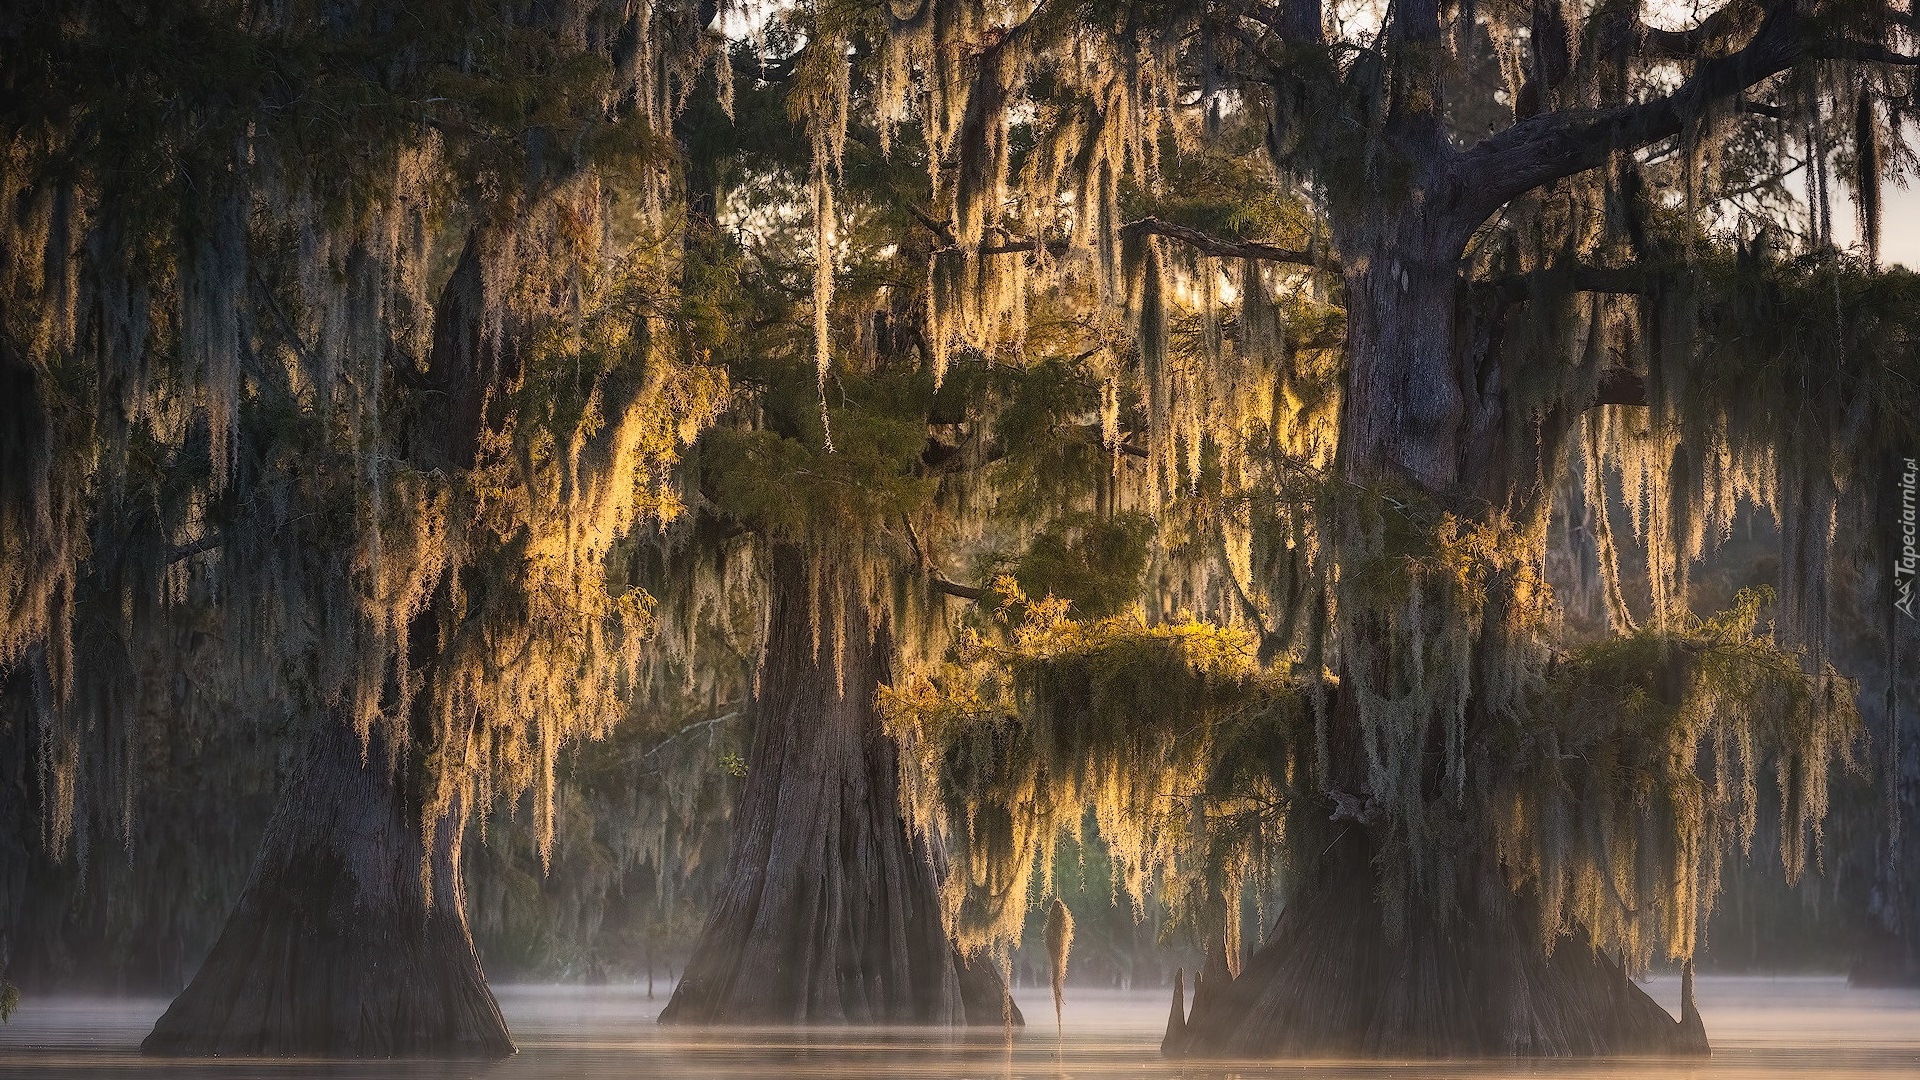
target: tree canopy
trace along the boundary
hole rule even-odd
[[[1543,957],[1567,941],[1628,968],[1694,957],[1727,860],[1746,853],[1776,788],[1781,862],[1790,878],[1817,861],[1832,769],[1867,763],[1868,727],[1899,743],[1900,625],[1889,604],[1894,475],[1920,441],[1920,277],[1879,263],[1883,184],[1912,176],[1916,16],[1884,0],[1729,0],[1702,15],[1634,2],[899,0],[781,4],[267,5],[204,0],[15,12],[0,29],[6,156],[0,160],[0,656],[10,723],[33,733],[41,842],[57,858],[96,835],[134,843],[152,740],[190,729],[181,701],[206,702],[222,738],[261,723],[344,724],[426,782],[425,845],[524,796],[543,867],[567,815],[555,800],[563,746],[643,726],[653,739],[758,700],[775,610],[804,611],[817,661],[886,675],[874,701],[898,758],[903,812],[939,879],[943,928],[964,954],[1007,958],[1052,885],[1058,845],[1092,821],[1127,898],[1158,901],[1239,980],[1246,894],[1333,895],[1333,844],[1352,834],[1387,936],[1467,917],[1477,882],[1499,878]],[[1779,541],[1775,581],[1710,611],[1692,575],[1742,523],[1765,517]],[[688,783],[619,848],[697,860],[710,786]],[[1833,628],[1862,596],[1877,598],[1872,667]],[[1564,1053],[1584,1044],[1543,1020],[1487,1044]],[[1841,247],[1835,203],[1852,196],[1858,243]],[[771,599],[797,565],[808,602]],[[280,737],[241,754],[269,771]],[[1897,749],[1878,779],[1899,791]]]

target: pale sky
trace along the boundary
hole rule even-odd
[[[1920,270],[1920,183],[1903,189],[1889,184],[1883,186],[1881,259],[1886,264],[1900,263],[1910,269]],[[1843,242],[1856,232],[1850,199],[1842,202],[1845,207],[1845,232],[1841,221],[1835,220],[1836,239]],[[1835,219],[1841,218],[1841,207],[1835,206]]]

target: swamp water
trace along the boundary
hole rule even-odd
[[[323,1077],[359,1080],[610,1080],[629,1077],[680,1080],[900,1077],[933,1080],[1118,1078],[1209,1080],[1292,1078],[1296,1080],[1470,1080],[1485,1077],[1545,1077],[1554,1080],[1766,1080],[1796,1078],[1920,1080],[1920,991],[1852,989],[1840,978],[1702,978],[1697,997],[1716,1051],[1710,1060],[1679,1062],[1635,1060],[1450,1063],[1337,1062],[1233,1064],[1168,1062],[1157,1053],[1171,993],[1068,990],[1063,1034],[1055,1035],[1052,1004],[1043,990],[1015,995],[1032,1024],[1008,1042],[999,1031],[959,1036],[925,1029],[690,1029],[653,1023],[667,996],[664,987],[651,1002],[642,987],[508,986],[495,988],[521,1053],[498,1063],[422,1061],[345,1063],[243,1060],[159,1060],[140,1057],[136,1047],[167,1003],[159,998],[29,998],[0,1033],[0,1077],[152,1077],[156,1080],[300,1080]],[[1654,979],[1647,989],[1677,1012],[1678,980]]]

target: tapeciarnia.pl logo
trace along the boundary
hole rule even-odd
[[[1917,550],[1917,537],[1916,483],[1920,476],[1920,469],[1915,458],[1904,458],[1900,478],[1901,500],[1898,520],[1899,542],[1894,567],[1895,606],[1911,619],[1916,615],[1914,589],[1916,576],[1920,571],[1920,554]]]

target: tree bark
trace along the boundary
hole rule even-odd
[[[393,771],[378,734],[363,760],[359,741],[347,725],[327,716],[318,724],[304,761],[270,824],[248,885],[205,963],[142,1044],[148,1054],[379,1057],[423,1055],[498,1058],[515,1050],[483,975],[466,920],[460,864],[461,829],[455,820],[438,829],[430,863],[423,848],[418,770]],[[423,894],[422,866],[431,866],[432,896]]]
[[[823,566],[814,580],[807,555],[794,545],[774,547],[769,641],[752,708],[755,732],[722,895],[660,1020],[664,1023],[858,1024],[996,1024],[1021,1020],[991,963],[962,959],[944,929],[938,901],[937,852],[903,820],[898,799],[897,749],[883,731],[874,707],[875,690],[891,678],[891,640],[884,614],[868,610],[862,586],[834,565]],[[834,639],[843,642],[836,672]]]

